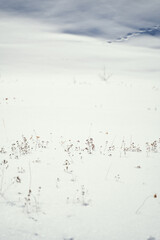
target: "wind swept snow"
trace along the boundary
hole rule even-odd
[[[105,239],[114,240],[160,240],[160,125],[160,66],[160,49],[144,46],[139,46],[126,43],[117,43],[109,44],[101,40],[64,34],[53,34],[48,27],[22,19],[9,19],[1,18],[0,29],[3,36],[0,40],[0,180],[0,240],[101,240]]]

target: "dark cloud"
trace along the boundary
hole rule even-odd
[[[160,1],[158,0],[112,0],[33,0],[0,0],[0,10],[6,12],[22,16],[26,16],[39,19],[39,20],[44,21],[57,26],[61,32],[93,36],[108,38],[114,38],[133,30],[134,31],[140,28],[152,27],[153,26],[160,23]]]

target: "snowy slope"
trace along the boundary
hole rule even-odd
[[[101,40],[64,34],[52,34],[47,26],[23,19],[9,19],[1,18],[0,29],[3,36],[0,40],[0,115],[0,210],[1,214],[0,223],[0,240],[30,240],[34,239],[53,240],[99,240],[106,239],[115,240],[119,239],[132,240],[160,240],[160,178],[159,174],[160,168],[160,138],[159,134],[160,110],[160,85],[159,81],[160,73],[159,63],[160,59],[159,49],[138,45],[115,43],[109,44]]]
[[[119,37],[126,35],[128,33],[137,32],[141,28],[151,28],[154,26],[159,25],[160,21],[160,0],[133,0],[80,0],[82,1],[74,0],[44,0],[33,0],[35,1],[27,0],[6,0],[0,0],[0,15],[5,13],[8,15],[21,16],[37,20],[49,24],[53,33],[55,30],[55,25],[58,32],[64,33],[68,33],[76,35],[91,36],[98,38],[104,38],[114,40]]]

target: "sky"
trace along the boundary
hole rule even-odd
[[[29,19],[33,19],[49,24],[52,30],[64,33],[87,36],[91,36],[100,38],[111,39],[115,39],[124,35],[130,32],[134,32],[142,28],[149,28],[160,24],[160,1],[158,0],[96,0],[33,0],[0,0],[0,16],[4,14],[9,16],[24,17]]]

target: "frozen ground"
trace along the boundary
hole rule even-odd
[[[23,21],[3,19],[0,24],[0,29],[3,37],[0,41],[0,74],[0,175],[0,240],[100,240],[104,239],[115,240],[160,240],[160,129],[159,125],[160,119],[160,78],[158,38],[148,37],[143,46],[136,39],[133,43],[116,43],[108,44],[107,42],[86,37],[80,37],[69,35],[48,33],[45,27]]]

